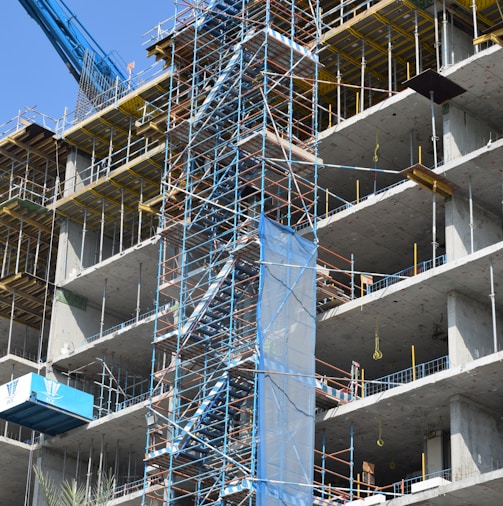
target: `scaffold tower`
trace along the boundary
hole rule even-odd
[[[297,496],[301,504],[312,504],[313,440],[304,434],[314,431],[314,345],[316,242],[298,237],[295,230],[305,225],[315,233],[317,149],[315,104],[319,7],[316,2],[229,0],[215,0],[179,8],[172,30],[150,47],[150,53],[165,60],[171,74],[171,86],[161,102],[146,105],[139,127],[149,136],[166,138],[167,154],[162,186],[161,227],[163,239],[158,286],[158,304],[146,457],[147,496],[158,500],[161,495],[166,504],[281,504]],[[276,437],[284,416],[297,416],[298,427],[271,453],[271,439]],[[308,392],[293,409],[303,415],[292,414],[288,396],[300,386]],[[287,354],[284,339],[303,341],[304,351],[290,344]],[[281,410],[282,416],[269,416]]]

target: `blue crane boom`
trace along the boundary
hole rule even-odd
[[[112,55],[105,53],[98,43],[94,39],[62,0],[19,0],[27,12],[40,26],[76,80],[80,81],[84,69],[86,58],[86,53],[92,55],[93,59],[91,74],[91,80],[97,94],[102,93],[115,84],[117,80],[121,83],[127,82],[127,78],[120,65]]]

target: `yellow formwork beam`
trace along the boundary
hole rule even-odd
[[[445,198],[452,195],[457,188],[457,186],[446,178],[434,172],[423,165],[419,163],[400,172],[403,174],[409,179],[413,181],[422,187],[431,191]]]

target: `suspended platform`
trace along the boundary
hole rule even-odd
[[[60,434],[87,423],[93,419],[93,396],[89,394],[34,373],[30,373],[1,386],[0,387],[0,418],[43,433],[51,435]]]

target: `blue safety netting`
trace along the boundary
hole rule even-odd
[[[258,403],[258,469],[257,506],[294,505],[312,506],[312,497],[314,433],[315,385],[314,379],[316,258],[317,254],[316,245],[296,234],[291,228],[282,226],[262,216],[259,227],[261,250],[261,285],[257,313],[260,360],[259,364]]]

